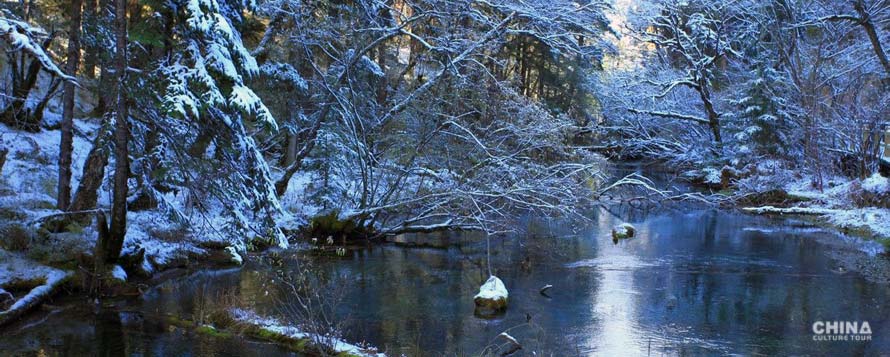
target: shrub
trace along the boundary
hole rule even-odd
[[[11,224],[0,229],[0,235],[2,235],[0,242],[3,248],[12,251],[23,251],[28,249],[31,243],[32,233],[23,226],[19,224]]]

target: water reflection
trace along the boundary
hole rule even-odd
[[[596,244],[596,258],[568,265],[573,267],[587,266],[595,269],[596,287],[592,302],[593,322],[590,335],[583,352],[595,353],[609,355],[638,354],[642,352],[634,337],[640,329],[635,324],[637,312],[635,301],[640,296],[634,285],[634,272],[646,265],[640,259],[612,241],[610,232],[606,230],[597,230],[592,238]],[[611,227],[619,223],[610,215],[600,214],[599,226],[604,227]],[[637,237],[645,236],[649,233],[645,226],[637,225]]]
[[[277,264],[254,263],[240,270],[202,273],[173,281],[149,292],[142,301],[124,307],[144,315],[144,320],[80,313],[63,312],[49,317],[47,322],[0,336],[0,351],[57,351],[49,354],[114,354],[175,355],[257,354],[258,346],[204,338],[152,323],[149,315],[169,313],[195,314],[206,295],[225,293],[264,314],[277,314],[288,300],[282,298],[278,273],[308,261],[322,273],[343,278],[328,280],[346,290],[337,315],[347,322],[346,339],[353,342],[366,341],[394,355],[474,355],[502,342],[496,336],[506,330],[525,346],[519,355],[616,355],[739,354],[796,355],[879,354],[890,349],[890,287],[872,283],[855,273],[837,272],[836,252],[856,250],[841,244],[829,234],[797,223],[711,210],[659,211],[648,214],[616,208],[592,213],[597,227],[577,233],[566,225],[529,221],[522,236],[494,239],[491,265],[511,293],[508,312],[492,320],[474,317],[472,297],[487,277],[484,243],[476,240],[442,249],[401,247],[388,245],[353,251],[345,258],[298,253]],[[817,320],[868,320],[873,330],[872,343],[813,342],[810,327]],[[625,220],[637,226],[637,237],[614,245],[609,235],[611,227]],[[287,351],[261,344],[262,355],[282,355]],[[538,290],[548,284],[553,286],[545,297]],[[832,242],[829,251],[822,242]]]

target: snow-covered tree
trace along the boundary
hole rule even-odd
[[[764,155],[812,170],[819,177],[831,170],[855,166],[860,176],[874,170],[878,130],[886,121],[887,105],[886,74],[883,57],[884,29],[874,24],[886,22],[886,2],[824,0],[813,2],[790,1],[738,2],[701,1],[693,2],[665,0],[641,3],[631,15],[631,35],[637,41],[653,45],[643,49],[642,67],[609,73],[597,85],[604,121],[594,130],[604,134],[601,148],[629,155],[646,156],[702,165],[747,164]],[[700,127],[708,128],[712,142],[722,144],[726,150],[714,150],[710,159],[701,154],[712,145],[701,141]]]
[[[568,145],[578,128],[566,115],[554,115],[545,108],[545,103],[530,100],[532,84],[518,79],[516,71],[536,71],[529,66],[521,70],[514,50],[520,38],[544,51],[554,67],[570,63],[578,70],[598,67],[605,49],[599,37],[607,28],[603,13],[609,6],[603,2],[432,1],[387,3],[363,1],[338,6],[326,1],[271,1],[264,5],[278,33],[267,32],[261,43],[270,61],[287,60],[269,48],[278,41],[301,50],[294,67],[309,68],[301,76],[307,80],[311,99],[300,107],[306,119],[297,136],[302,141],[297,161],[289,162],[277,184],[279,194],[286,192],[292,177],[303,168],[326,184],[319,188],[318,205],[340,213],[340,218],[386,233],[454,228],[483,228],[497,231],[510,211],[527,210],[550,214],[571,214],[580,201],[591,198],[589,182],[598,180],[598,160]],[[525,72],[524,81],[533,78]]]
[[[164,10],[176,16],[174,32],[177,41],[171,44],[170,56],[156,60],[157,69],[137,78],[135,86],[145,90],[138,106],[139,116],[146,119],[137,124],[136,132],[143,138],[139,144],[147,156],[137,164],[143,194],[150,200],[176,211],[174,217],[190,216],[166,200],[164,193],[170,185],[185,188],[187,207],[197,208],[198,216],[191,221],[198,226],[207,221],[199,216],[217,214],[230,217],[228,227],[220,232],[259,239],[278,245],[288,244],[274,221],[282,214],[272,183],[272,177],[265,159],[254,137],[255,131],[275,133],[278,129],[277,122],[270,111],[249,84],[251,78],[259,75],[260,67],[243,42],[238,29],[247,13],[256,9],[255,2],[211,0],[188,0],[163,3]],[[212,231],[221,227],[203,227]]]
[[[719,152],[723,139],[721,128],[721,111],[715,97],[721,70],[731,56],[738,56],[736,40],[746,37],[743,32],[746,27],[740,25],[744,11],[745,2],[726,3],[706,1],[702,2],[668,1],[657,1],[648,9],[649,17],[639,35],[643,40],[654,45],[665,63],[670,67],[677,68],[679,76],[656,84],[661,90],[653,95],[655,99],[664,98],[672,91],[682,87],[689,88],[695,92],[700,102],[696,107],[700,107],[700,113],[664,111],[657,108],[628,108],[634,113],[686,121],[707,125]]]
[[[0,18],[0,50],[4,51],[7,57],[5,62],[9,65],[8,73],[3,73],[4,78],[8,78],[8,82],[11,88],[3,88],[5,92],[0,100],[0,106],[3,110],[0,114],[0,121],[17,128],[33,131],[39,131],[44,111],[48,102],[62,81],[75,82],[75,78],[63,72],[56,64],[54,60],[46,50],[56,33],[48,33],[40,27],[33,26],[25,21],[17,19],[13,14],[4,9]],[[33,90],[42,71],[53,77],[52,83],[44,92],[42,97],[37,97]]]

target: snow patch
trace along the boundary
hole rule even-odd
[[[474,300],[479,299],[495,300],[506,299],[508,298],[508,292],[503,283],[498,277],[491,275],[485,283],[481,286],[478,294],[474,296]]]
[[[128,277],[126,272],[124,270],[120,265],[114,265],[111,272],[114,279],[117,280],[121,282],[126,282]]]
[[[55,288],[66,279],[74,274],[73,273],[56,269],[36,263],[17,254],[10,253],[4,250],[0,249],[0,285],[4,285],[14,281],[38,281],[43,280],[43,284],[33,288],[24,296],[20,298],[5,311],[0,312],[0,321],[11,314],[15,314],[21,309],[28,309],[38,303],[52,293]]]
[[[890,209],[876,208],[859,208],[861,209],[841,210],[832,211],[828,216],[829,222],[836,225],[844,228],[857,229],[866,228],[870,230],[874,233],[884,238],[890,238]]]
[[[823,215],[832,214],[840,211],[834,209],[814,207],[791,207],[785,208],[770,206],[762,206],[760,207],[748,207],[741,209],[744,211],[757,214],[781,214],[804,215]]]
[[[261,317],[252,311],[236,308],[231,310],[231,312],[235,320],[252,325],[295,339],[300,339],[319,340],[319,336],[305,332],[294,326],[287,325],[282,323],[276,319],[268,317]],[[358,356],[370,356],[385,357],[385,354],[376,352],[376,348],[362,347],[348,343],[340,339],[332,338],[333,346],[330,346],[338,353],[345,353]]]
[[[711,167],[706,167],[702,169],[704,183],[711,185],[717,185],[721,184],[722,180],[722,175],[721,170]]]
[[[853,181],[843,177],[828,177],[824,179],[824,186],[821,191],[813,185],[814,179],[813,177],[806,176],[801,178],[787,183],[783,189],[791,195],[816,201],[829,207],[846,207],[853,206],[849,198],[849,194]]]
[[[229,246],[225,248],[225,250],[230,256],[231,261],[236,264],[238,265],[242,265],[243,263],[243,259],[242,257],[237,251],[234,247]]]
[[[878,173],[876,173],[871,176],[862,182],[862,188],[867,191],[874,193],[885,193],[890,192],[890,179],[882,176]]]

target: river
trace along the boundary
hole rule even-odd
[[[366,341],[391,355],[474,355],[495,351],[507,341],[496,337],[506,330],[524,346],[516,355],[673,355],[730,354],[798,355],[881,354],[890,350],[890,286],[855,271],[857,265],[883,257],[869,257],[856,239],[845,238],[798,220],[753,216],[725,210],[691,206],[643,211],[617,207],[590,212],[594,223],[590,228],[525,219],[517,228],[524,233],[492,240],[491,268],[509,290],[509,306],[505,314],[491,318],[475,317],[472,298],[487,275],[485,241],[457,234],[446,248],[403,247],[387,244],[350,250],[345,257],[303,251],[278,253],[276,259],[254,257],[244,268],[186,274],[149,289],[142,297],[110,306],[72,303],[49,307],[8,328],[0,338],[0,354],[91,355],[285,355],[290,353],[275,345],[234,337],[206,336],[166,324],[158,315],[195,316],[207,301],[229,297],[263,314],[278,314],[289,301],[281,288],[280,273],[308,263],[330,286],[319,287],[336,295],[337,320],[344,321],[344,338],[350,342]],[[815,341],[812,326],[817,321],[867,321],[872,329],[871,342]],[[625,220],[637,226],[637,237],[613,244],[610,228]],[[539,291],[544,285],[554,286],[543,294]]]

